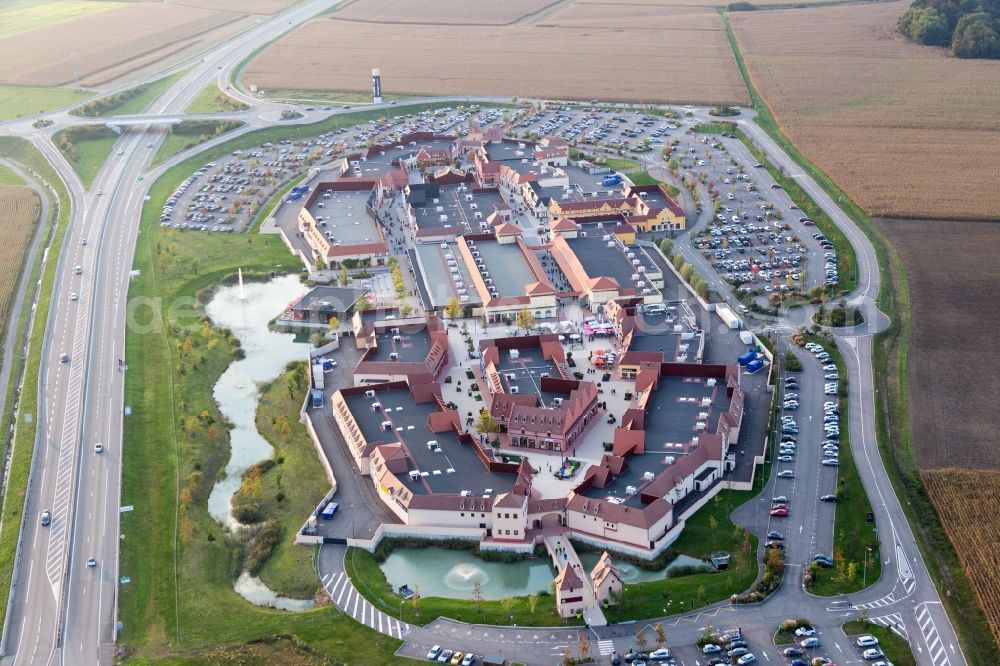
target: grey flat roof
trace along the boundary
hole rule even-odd
[[[544,359],[540,349],[519,349],[518,359],[512,359],[509,351],[502,351],[500,361],[496,366],[501,375],[506,392],[511,393],[510,387],[517,386],[519,394],[535,395],[540,398],[545,407],[554,397],[565,397],[561,394],[546,392],[540,389],[541,374],[546,373],[551,377],[560,378],[556,365],[552,361]]]
[[[458,494],[463,490],[470,490],[474,496],[481,497],[487,489],[492,489],[492,496],[512,490],[515,475],[490,473],[475,452],[472,445],[462,445],[453,431],[434,433],[428,428],[429,415],[437,410],[435,403],[414,404],[407,389],[396,389],[387,391],[378,391],[374,400],[361,394],[347,397],[346,402],[366,439],[372,441],[402,441],[410,455],[410,469],[428,473],[415,482],[406,474],[399,475],[400,480],[415,494],[445,493]],[[388,420],[393,423],[393,433],[382,431],[381,423]],[[437,454],[427,448],[428,441],[436,441],[441,450]],[[371,404],[377,400],[382,406],[382,411],[372,411]]]
[[[461,280],[468,299],[463,305],[477,306],[482,303],[477,291],[473,286],[469,270],[458,251],[456,242],[449,242],[446,249],[441,248],[442,243],[421,243],[416,245],[414,249],[418,259],[418,265],[422,278],[422,288],[427,293],[432,307],[444,307],[452,296],[459,296],[457,282]],[[447,262],[449,253],[454,257],[459,278],[452,273]]]
[[[380,239],[376,222],[367,214],[367,203],[371,193],[370,188],[365,190],[331,191],[331,198],[318,197],[309,211],[320,224],[319,229],[327,234],[333,234],[334,242],[349,244],[378,243]]]
[[[637,272],[636,268],[618,247],[608,247],[607,242],[595,233],[585,238],[570,238],[566,241],[590,277],[608,276],[614,278],[622,289],[636,286],[631,277]],[[611,234],[611,229],[606,225],[604,229],[605,234]]]
[[[516,244],[500,244],[495,241],[477,241],[476,246],[484,261],[484,265],[492,278],[499,297],[525,296],[525,284],[537,281],[526,259]]]
[[[474,193],[468,187],[463,191],[460,186],[441,186],[437,202],[429,201],[423,206],[412,206],[417,225],[421,229],[459,227],[458,233],[465,233],[465,229],[480,233],[481,226],[496,208],[508,207],[498,192]],[[447,216],[446,222],[441,219],[441,215]],[[475,217],[479,212],[480,218]]]
[[[600,499],[611,497],[619,498],[628,506],[642,506],[639,493],[631,496],[625,494],[627,486],[639,488],[648,482],[642,477],[647,471],[656,475],[685,456],[692,439],[700,433],[695,427],[698,420],[698,414],[705,411],[709,413],[705,432],[715,432],[721,414],[727,410],[730,402],[724,381],[717,381],[715,387],[709,387],[702,381],[686,381],[679,377],[661,377],[656,391],[650,396],[647,406],[644,426],[645,434],[645,453],[626,457],[627,469],[604,488],[591,488],[583,493],[588,497]],[[712,397],[712,403],[706,408],[700,404],[703,397]],[[682,398],[687,399],[694,398],[695,402],[681,402]]]
[[[654,191],[652,192],[643,192],[641,197],[651,208],[661,208],[666,207],[667,203],[666,198],[658,191]]]
[[[486,153],[491,161],[502,161],[509,162],[516,161],[520,162],[521,159],[529,159],[529,166],[534,160],[534,145],[527,144],[522,148],[519,143],[503,142],[499,143],[488,143],[485,145]]]
[[[327,311],[346,312],[361,296],[365,294],[367,290],[329,286],[317,286],[305,294],[291,309],[297,311]]]
[[[609,187],[602,185],[603,177],[609,174],[599,174],[591,175],[584,170],[572,164],[568,164],[566,167],[559,167],[564,170],[569,180],[570,184],[581,191],[590,193],[595,191],[605,193],[611,191],[616,196],[622,196],[622,188],[621,184]]]
[[[399,341],[394,340],[395,337],[388,328],[385,332],[376,334],[377,350],[366,360],[373,361],[391,361],[390,354],[398,354],[398,362],[423,362],[427,358],[431,345],[429,332],[424,328],[417,331],[413,331],[406,327],[399,332]]]

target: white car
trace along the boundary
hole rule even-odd
[[[720,653],[723,649],[718,645],[710,643],[703,646],[702,650],[705,655]]]
[[[649,659],[656,661],[663,661],[667,660],[671,658],[671,654],[669,650],[665,648],[660,648],[655,650],[649,654]]]
[[[440,645],[434,645],[428,652],[426,658],[429,660],[436,660],[442,649]]]
[[[95,453],[99,453],[98,454],[103,452],[104,448],[102,443],[96,443],[94,447],[94,448]]]
[[[78,296],[76,292],[72,292],[69,297],[70,302],[71,301],[76,301],[78,300]]]
[[[798,637],[808,637],[813,636],[817,633],[814,627],[807,625],[796,628],[794,634]]]
[[[748,666],[756,662],[756,658],[754,654],[748,653],[738,658],[737,661],[738,666]]]
[[[875,660],[882,659],[885,655],[880,649],[876,648],[869,648],[864,651],[863,654],[864,659],[869,660]]]
[[[863,648],[873,647],[879,645],[879,642],[877,638],[869,634],[864,635],[860,636],[856,639],[856,645],[859,647],[865,647]]]

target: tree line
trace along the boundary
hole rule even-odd
[[[947,47],[957,58],[1000,59],[1000,0],[915,0],[911,6],[899,19],[898,28],[903,35],[920,44]]]

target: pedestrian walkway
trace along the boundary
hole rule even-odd
[[[408,624],[386,614],[376,608],[360,595],[345,572],[341,570],[334,574],[327,573],[322,576],[322,583],[334,604],[341,610],[355,620],[381,633],[401,639],[409,632],[410,628]]]
[[[544,535],[543,540],[552,559],[559,572],[568,567],[572,567],[583,584],[583,596],[586,604],[582,612],[584,621],[590,626],[605,626],[607,622],[599,603],[596,599],[589,571],[585,570],[579,557],[569,540],[560,535]]]

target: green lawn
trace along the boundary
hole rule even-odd
[[[18,416],[13,436],[13,450],[10,456],[7,481],[0,520],[0,599],[9,597],[13,564],[22,517],[26,487],[34,448],[37,426],[38,392],[33,390],[22,391],[18,406]],[[51,210],[58,215],[54,234],[50,238],[49,248],[55,257],[60,253],[70,214],[70,197],[64,185],[51,165],[31,143],[24,139],[13,137],[0,137],[0,155],[32,170],[54,188],[58,202],[50,199]],[[47,319],[58,262],[50,261],[43,266],[39,263],[32,267],[32,281],[41,280],[40,296],[34,314],[40,323]],[[31,331],[27,358],[24,362],[24,387],[38,386],[40,360],[45,327],[37,324]],[[18,323],[19,331],[23,331],[31,314],[29,310],[30,303],[25,303]],[[11,381],[8,393],[8,404],[12,406],[16,384]],[[6,605],[0,607],[0,625],[4,619],[6,610]],[[10,443],[9,435],[5,435],[5,445]],[[12,378],[19,368],[12,368]]]
[[[54,141],[79,176],[85,188],[89,188],[100,169],[106,162],[119,136],[105,126],[94,126],[86,128],[86,133],[77,139],[73,129],[59,131],[53,136]],[[63,139],[70,141],[72,148]]]
[[[134,267],[142,272],[129,286],[135,324],[128,328],[126,346],[128,364],[125,401],[133,413],[125,419],[122,503],[136,505],[136,510],[122,516],[121,572],[132,581],[121,589],[122,645],[128,654],[149,658],[176,656],[216,646],[239,644],[278,634],[287,634],[330,659],[364,663],[389,663],[399,642],[377,635],[329,606],[295,614],[254,607],[231,590],[240,568],[241,548],[207,513],[206,498],[228,457],[228,434],[211,392],[217,378],[239,352],[235,337],[211,327],[191,305],[203,290],[233,276],[239,267],[248,278],[270,271],[295,270],[298,266],[279,239],[273,236],[188,234],[160,228],[157,222],[162,203],[178,184],[206,161],[268,141],[304,137],[371,118],[374,113],[358,113],[303,127],[280,127],[236,137],[174,167],[154,184],[144,208]],[[265,577],[280,583],[282,563],[280,556]]]
[[[701,123],[692,127],[692,131],[697,133],[716,134],[721,134],[730,132],[735,129],[735,127],[732,122],[707,122]]]
[[[841,420],[840,463],[837,468],[837,482],[836,493],[838,497],[835,516],[833,555],[835,562],[833,570],[813,567],[814,579],[809,588],[812,593],[827,596],[859,591],[877,580],[881,572],[880,552],[875,522],[866,521],[867,514],[872,511],[871,504],[862,484],[851,449],[848,425],[850,416],[846,396],[838,399]],[[823,345],[832,357],[841,378],[841,393],[846,395],[847,369],[841,354],[836,346],[827,341],[808,334],[804,340]],[[868,555],[867,571],[864,565],[864,554],[869,546],[873,550]],[[851,563],[855,569],[853,577],[849,574]]]
[[[621,171],[626,172],[636,170],[640,168],[640,162],[631,159],[618,157],[606,157],[605,165],[613,171]]]
[[[628,174],[628,178],[636,185],[664,185],[668,193],[671,197],[677,197],[680,193],[680,189],[674,185],[659,180],[650,175],[648,172],[643,171]]]
[[[172,84],[187,72],[183,70],[158,79],[150,83],[142,84],[108,96],[100,97],[72,110],[72,114],[90,117],[101,117],[136,114],[142,113],[148,106]]]
[[[23,179],[7,167],[1,164],[0,165],[0,186],[20,186],[25,184]]]
[[[871,634],[879,640],[879,648],[886,654],[886,659],[896,666],[915,666],[915,658],[907,641],[887,627],[862,620],[853,620],[842,625],[843,632],[853,639],[862,634]]]
[[[283,528],[284,537],[257,575],[270,588],[282,596],[300,599],[311,599],[321,587],[312,564],[313,549],[292,543],[295,533],[329,490],[330,486],[311,439],[304,426],[297,417],[309,385],[304,367],[300,372],[286,372],[263,388],[256,416],[257,429],[275,449],[274,460],[276,464],[261,475],[259,488],[254,492],[253,484],[245,484],[233,499],[234,507],[253,503],[263,520],[277,520]]]
[[[479,609],[471,597],[467,600],[432,597],[422,597],[419,602],[419,610],[410,602],[401,603],[401,598],[393,592],[374,556],[366,551],[358,548],[349,548],[345,563],[345,569],[359,592],[374,605],[393,617],[399,617],[401,610],[403,620],[408,623],[423,625],[443,616],[471,623],[510,624],[508,612],[514,613],[514,622],[520,626],[559,626],[567,623],[556,613],[555,598],[551,593],[538,594],[534,600],[535,608],[531,609],[532,600],[525,596],[511,598],[509,609],[502,600],[482,601]]]
[[[202,90],[186,110],[187,113],[210,113],[238,111],[248,109],[248,105],[228,95],[219,89],[218,85],[214,81]]]
[[[626,585],[625,604],[622,608],[611,608],[605,611],[606,618],[612,622],[678,613],[722,600],[749,588],[757,576],[756,537],[732,522],[729,517],[735,508],[751,499],[755,492],[741,492],[724,490],[689,519],[681,535],[671,547],[674,551],[704,560],[717,551],[729,552],[732,556],[728,571],[696,574]]]
[[[264,91],[263,98],[271,100],[285,100],[298,103],[311,103],[320,105],[353,104],[372,104],[372,96],[370,92],[352,91],[325,91],[278,89],[269,89]],[[416,96],[383,94],[383,104],[393,101],[400,102],[415,98]]]
[[[216,136],[215,130],[210,128],[203,132],[187,133],[183,130],[184,122],[171,128],[153,159],[150,165],[154,167],[183,151],[212,139]],[[235,121],[195,121],[203,125],[223,129],[227,132],[242,126],[243,123]],[[231,129],[224,129],[229,125]]]
[[[26,86],[0,85],[0,120],[6,120],[26,116],[31,116],[69,106],[90,96],[92,93],[78,92],[69,88]]]
[[[0,37],[3,37],[66,21],[90,14],[114,9],[128,5],[123,2],[110,2],[90,0],[5,0],[0,11]]]

